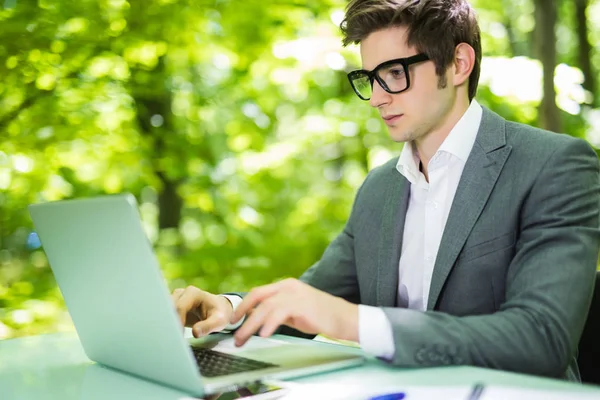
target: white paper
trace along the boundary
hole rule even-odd
[[[280,399],[282,400],[328,399],[331,400],[366,400],[379,395],[402,392],[406,394],[406,400],[423,400],[438,399],[451,400],[455,399],[466,400],[471,389],[467,387],[405,387],[385,386],[371,387],[364,385],[309,384],[291,384],[294,386],[287,386],[290,384],[283,384],[291,390]]]
[[[481,400],[502,400],[506,399],[515,400],[600,400],[600,389],[596,390],[587,390],[583,387],[579,390],[549,390],[525,389],[489,386],[483,393]]]
[[[292,383],[281,384],[291,390],[280,399],[285,400],[325,399],[334,400],[367,400],[373,397],[386,394],[402,392],[406,394],[405,400],[467,400],[472,390],[472,386],[442,386],[438,387],[432,386],[395,386],[397,385],[371,387],[367,385],[361,385],[311,384]],[[478,400],[600,400],[600,390],[591,390],[584,388],[572,390],[544,390],[491,386],[487,386]]]

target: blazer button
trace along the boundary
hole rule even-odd
[[[431,352],[428,355],[429,361],[433,364],[435,364],[439,359],[439,355],[437,353]]]
[[[426,348],[420,348],[415,354],[415,361],[419,364],[425,364],[427,361],[427,353],[425,349]]]

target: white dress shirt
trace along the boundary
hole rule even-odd
[[[411,184],[409,201],[405,221],[399,269],[398,300],[397,306],[422,311],[426,311],[433,270],[445,226],[464,166],[473,147],[482,118],[482,108],[474,99],[466,112],[452,130],[429,162],[428,169],[429,183],[419,168],[420,160],[412,142],[405,143],[397,164],[397,169]],[[375,356],[388,359],[392,359],[395,349],[391,326],[381,308],[359,305],[359,341],[363,350]]]
[[[399,269],[398,302],[397,306],[422,311],[427,310],[427,303],[434,266],[444,229],[463,169],[474,144],[481,121],[483,110],[475,99],[431,159],[428,166],[429,183],[419,169],[420,159],[411,142],[406,143],[398,160],[397,169],[411,184],[410,197],[405,222]],[[381,308],[363,305],[359,305],[359,342],[363,350],[375,356],[391,360],[395,351],[391,325]],[[237,296],[226,295],[235,309],[242,299]],[[228,326],[227,329],[235,329],[242,323],[243,319],[236,324]]]

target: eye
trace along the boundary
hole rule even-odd
[[[404,69],[400,67],[401,68],[393,68],[389,70],[389,73],[392,78],[396,79],[400,79],[404,78]]]

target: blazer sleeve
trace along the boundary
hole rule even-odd
[[[522,206],[520,233],[517,241],[515,255],[508,268],[506,278],[506,300],[495,314],[458,317],[435,311],[425,312],[394,308],[382,308],[392,325],[395,345],[395,353],[391,362],[399,366],[429,366],[465,364],[556,377],[563,376],[576,351],[590,304],[599,249],[599,208],[600,188],[598,158],[589,145],[582,140],[569,140],[566,145],[556,150],[541,170]],[[318,275],[330,277],[329,270],[325,270]],[[350,291],[342,284],[341,292]]]

